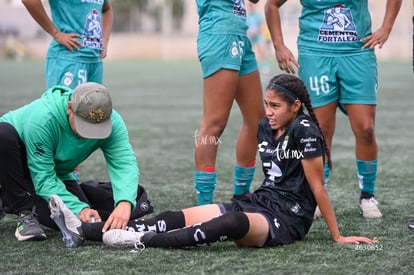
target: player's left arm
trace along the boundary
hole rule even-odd
[[[376,45],[381,49],[384,44],[387,40],[390,34],[397,16],[399,12],[402,2],[402,0],[387,0],[386,9],[383,21],[381,27],[370,35],[360,40],[365,42],[362,48],[367,48],[374,49]]]
[[[112,31],[113,18],[113,14],[112,7],[110,1],[111,0],[108,0],[104,2],[102,9],[102,33],[103,45],[103,49],[101,53],[101,58],[105,58],[107,56],[107,52],[109,41],[110,35]]]
[[[325,221],[331,234],[333,240],[338,243],[352,243],[356,244],[363,243],[377,243],[377,238],[371,239],[366,237],[360,236],[350,236],[346,237],[341,235],[338,226],[335,214],[326,189],[323,185],[324,181],[323,170],[323,160],[322,155],[318,157],[308,158],[302,159],[302,165],[304,170],[305,176],[308,182]]]

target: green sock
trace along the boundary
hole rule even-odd
[[[324,187],[327,188],[330,176],[330,170],[328,162],[325,162],[324,165]]]
[[[377,160],[369,161],[364,161],[356,159],[357,168],[359,184],[359,187],[361,191],[362,192],[374,195],[375,190],[375,186],[377,174]]]
[[[216,183],[216,172],[195,171],[194,176],[194,185],[196,190],[197,196],[197,204],[200,205],[211,204],[213,200],[213,193],[215,189]]]
[[[255,166],[249,167],[243,167],[236,165],[234,167],[234,195],[239,195],[250,191],[250,187],[254,176],[255,170]]]

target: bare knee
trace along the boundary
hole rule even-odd
[[[217,137],[217,138],[221,136],[225,129],[227,124],[227,121],[214,121],[216,122],[202,123],[202,126],[200,130],[200,135],[206,136]]]
[[[358,129],[355,134],[355,135],[357,142],[364,144],[369,145],[375,142],[375,131],[373,127],[365,127]]]

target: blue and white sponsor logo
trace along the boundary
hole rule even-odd
[[[326,10],[325,11],[323,21],[319,29],[318,42],[329,43],[340,43],[355,42],[359,40],[354,22],[350,8],[345,8],[341,3],[335,6]]]

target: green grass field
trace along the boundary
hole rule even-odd
[[[379,171],[376,196],[384,217],[377,220],[366,220],[360,216],[357,207],[359,193],[355,169],[353,137],[346,117],[339,113],[333,151],[333,173],[328,190],[336,212],[340,229],[343,235],[353,235],[360,234],[380,238],[377,246],[359,245],[340,245],[333,242],[323,220],[316,220],[304,241],[285,246],[261,249],[238,248],[231,242],[220,243],[205,247],[185,249],[146,249],[141,254],[125,249],[113,249],[96,242],[88,242],[81,248],[67,249],[61,240],[60,232],[46,229],[48,240],[40,242],[18,242],[14,236],[16,224],[14,215],[7,215],[0,223],[0,274],[202,274],[402,274],[413,274],[414,231],[407,228],[406,221],[414,216],[414,175],[412,155],[414,108],[414,78],[410,61],[404,62],[381,62],[379,69],[379,94],[377,118],[377,132],[379,147]],[[140,182],[147,190],[156,213],[168,209],[174,210],[195,205],[195,198],[192,180],[194,139],[201,115],[202,84],[198,61],[173,61],[169,62],[136,60],[132,61],[109,61],[105,63],[105,85],[112,90],[114,105],[124,118],[130,131],[130,138],[138,159],[141,173]],[[40,96],[44,89],[44,63],[39,61],[12,62],[2,60],[0,64],[0,115]],[[232,169],[234,162],[234,148],[240,122],[239,110],[235,106],[228,126],[221,139],[217,165],[218,179],[215,197],[216,202],[228,201],[232,194]],[[82,179],[107,180],[105,165],[101,153],[96,153],[80,167]],[[259,168],[253,186],[258,186],[263,178]],[[269,75],[263,77],[263,84],[270,79]]]

